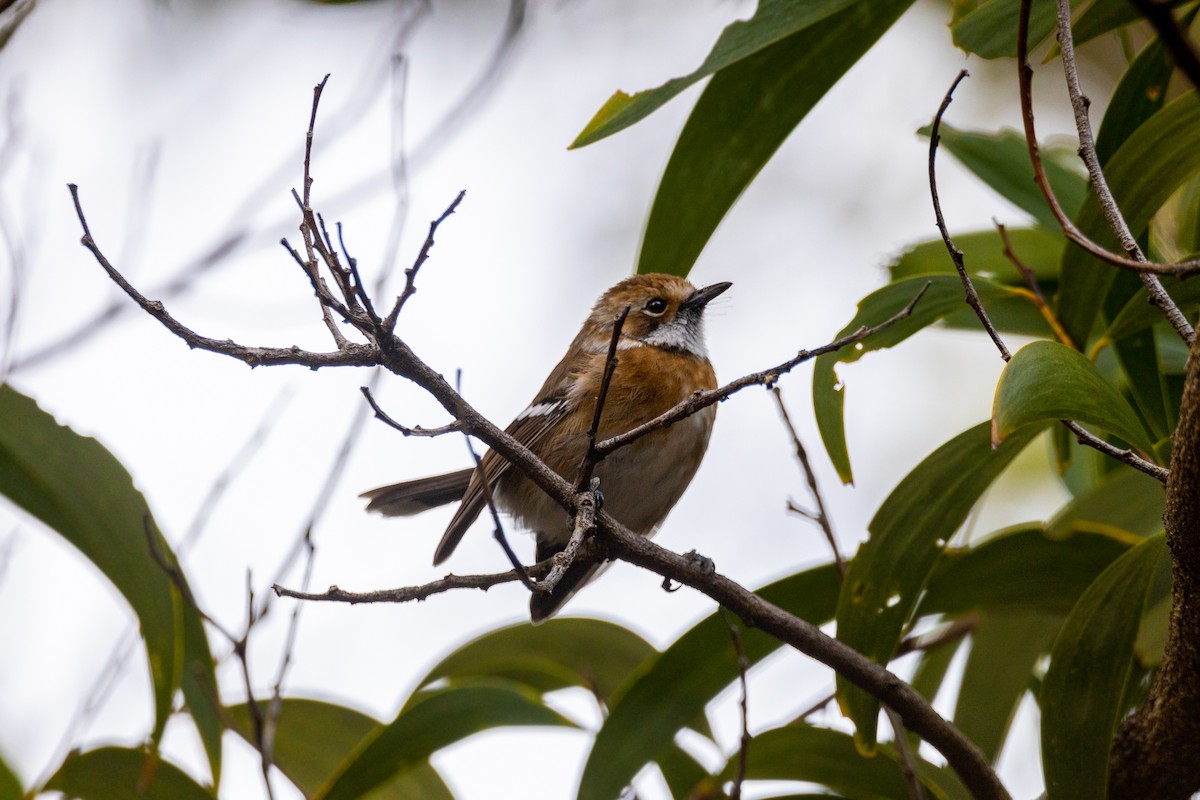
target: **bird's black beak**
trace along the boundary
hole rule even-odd
[[[681,305],[681,309],[701,309],[714,299],[732,286],[732,282],[719,282],[693,291],[684,301]]]

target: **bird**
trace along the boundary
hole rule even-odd
[[[652,273],[626,277],[601,295],[573,341],[532,401],[505,429],[561,476],[572,481],[584,456],[616,321],[626,312],[617,345],[615,366],[597,430],[597,441],[630,431],[701,391],[715,389],[718,383],[704,343],[704,312],[709,303],[733,284],[722,282],[698,288],[682,277]],[[538,562],[563,550],[570,538],[571,524],[560,505],[493,450],[488,450],[474,468],[382,486],[363,493],[368,510],[388,516],[408,516],[455,501],[461,501],[434,553],[434,566],[447,560],[487,503],[486,481],[497,507],[535,535]],[[652,536],[691,482],[707,449],[717,411],[714,404],[611,453],[594,470],[605,511],[635,533]],[[599,572],[599,564],[572,564],[552,593],[533,592],[530,602],[530,619],[536,624],[552,617],[573,594]]]

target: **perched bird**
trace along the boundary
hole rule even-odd
[[[702,338],[705,306],[732,285],[726,281],[698,289],[686,280],[665,273],[630,276],[601,295],[581,329],[532,402],[506,429],[557,473],[571,481],[584,455],[616,318],[629,307],[618,344],[617,360],[598,428],[598,440],[621,434],[663,413],[696,392],[716,388],[716,379]],[[389,516],[404,516],[462,499],[435,552],[434,565],[448,558],[487,503],[483,483],[489,482],[497,506],[536,535],[536,556],[539,561],[560,552],[570,539],[570,522],[559,505],[494,451],[486,452],[479,467],[368,490],[368,509]],[[612,454],[595,468],[606,511],[634,532],[652,536],[690,483],[706,451],[716,411],[714,404],[685,419],[651,433]],[[529,604],[534,623],[553,615],[599,568],[593,564],[573,564],[552,593],[534,593]]]

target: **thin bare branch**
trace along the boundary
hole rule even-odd
[[[974,311],[998,350],[1002,359],[1007,362],[1011,358],[1010,354],[984,309],[971,280],[965,268],[963,252],[954,244],[947,229],[940,204],[937,187],[935,161],[940,138],[939,131],[942,117],[950,105],[954,91],[962,80],[969,76],[968,70],[962,69],[958,74],[947,91],[933,119],[929,142],[928,171],[931,195],[938,229],[963,284],[967,302]]]
[[[461,190],[452,202],[439,217],[431,222],[426,238],[413,265],[405,270],[406,281],[405,286],[388,315],[383,322],[384,329],[389,333],[393,332],[400,313],[410,297],[416,292],[415,280],[420,269],[427,259],[434,244],[434,237],[438,228],[448,217],[454,213],[464,198],[467,190]]]
[[[840,552],[817,480],[808,458],[807,453],[787,411],[780,389],[776,386],[772,392],[783,421],[791,437],[797,460],[800,464],[805,475],[810,493],[817,505],[817,512],[813,514],[802,509],[789,502],[789,509],[809,518],[817,524],[823,533],[831,549],[840,579],[844,579],[846,574],[846,566]]]
[[[597,452],[596,439],[612,378],[619,361],[617,354],[618,346],[623,326],[630,311],[631,306],[626,306],[614,320],[613,327],[601,382],[594,406],[593,416],[587,434],[587,447],[576,472],[574,483],[576,490],[582,492],[591,481],[592,474],[601,457]]]
[[[1024,263],[1015,251],[1005,225],[994,219],[993,221],[1003,242],[1003,252],[1006,257],[1014,266],[1025,281],[1030,290],[1030,296],[1033,302],[1061,343],[1075,349],[1079,349],[1064,328],[1043,294],[1036,275],[1032,269]]]
[[[406,436],[429,437],[434,437],[453,432],[463,431],[463,425],[461,421],[457,420],[442,426],[434,428],[425,428],[421,426],[409,427],[403,425],[395,420],[383,410],[375,399],[369,387],[364,386],[359,388],[373,410],[375,417]]]
[[[801,350],[792,358],[772,368],[743,376],[717,389],[698,392],[657,417],[635,428],[597,443],[596,448],[598,455],[602,458],[656,430],[667,427],[750,386],[760,386],[773,387],[781,377],[798,365],[819,356],[857,343],[907,318],[928,289],[926,283],[905,307],[888,319],[875,326],[864,326],[843,337],[811,350]]]
[[[750,663],[746,655],[742,640],[741,632],[736,622],[725,608],[721,607],[719,611],[727,627],[736,654],[741,695],[739,703],[739,709],[741,728],[738,755],[737,769],[729,793],[730,800],[741,800],[742,786],[746,778],[749,747],[752,740],[748,723],[748,688],[747,673]]]
[[[916,759],[909,744],[903,721],[896,712],[889,708],[885,710],[894,732],[893,743],[899,760],[899,764],[910,800],[925,800],[926,796],[919,776]]]
[[[1188,79],[1196,90],[1200,90],[1200,55],[1172,11],[1173,3],[1162,0],[1128,0],[1132,5],[1151,23],[1176,66]]]

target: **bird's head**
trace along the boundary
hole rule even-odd
[[[606,291],[596,303],[585,326],[586,336],[595,351],[607,350],[615,319],[628,307],[629,313],[622,327],[621,349],[646,345],[687,352],[700,357],[706,357],[703,335],[703,315],[706,305],[732,285],[728,282],[717,283],[698,289],[685,279],[668,274],[640,274],[627,278]]]

